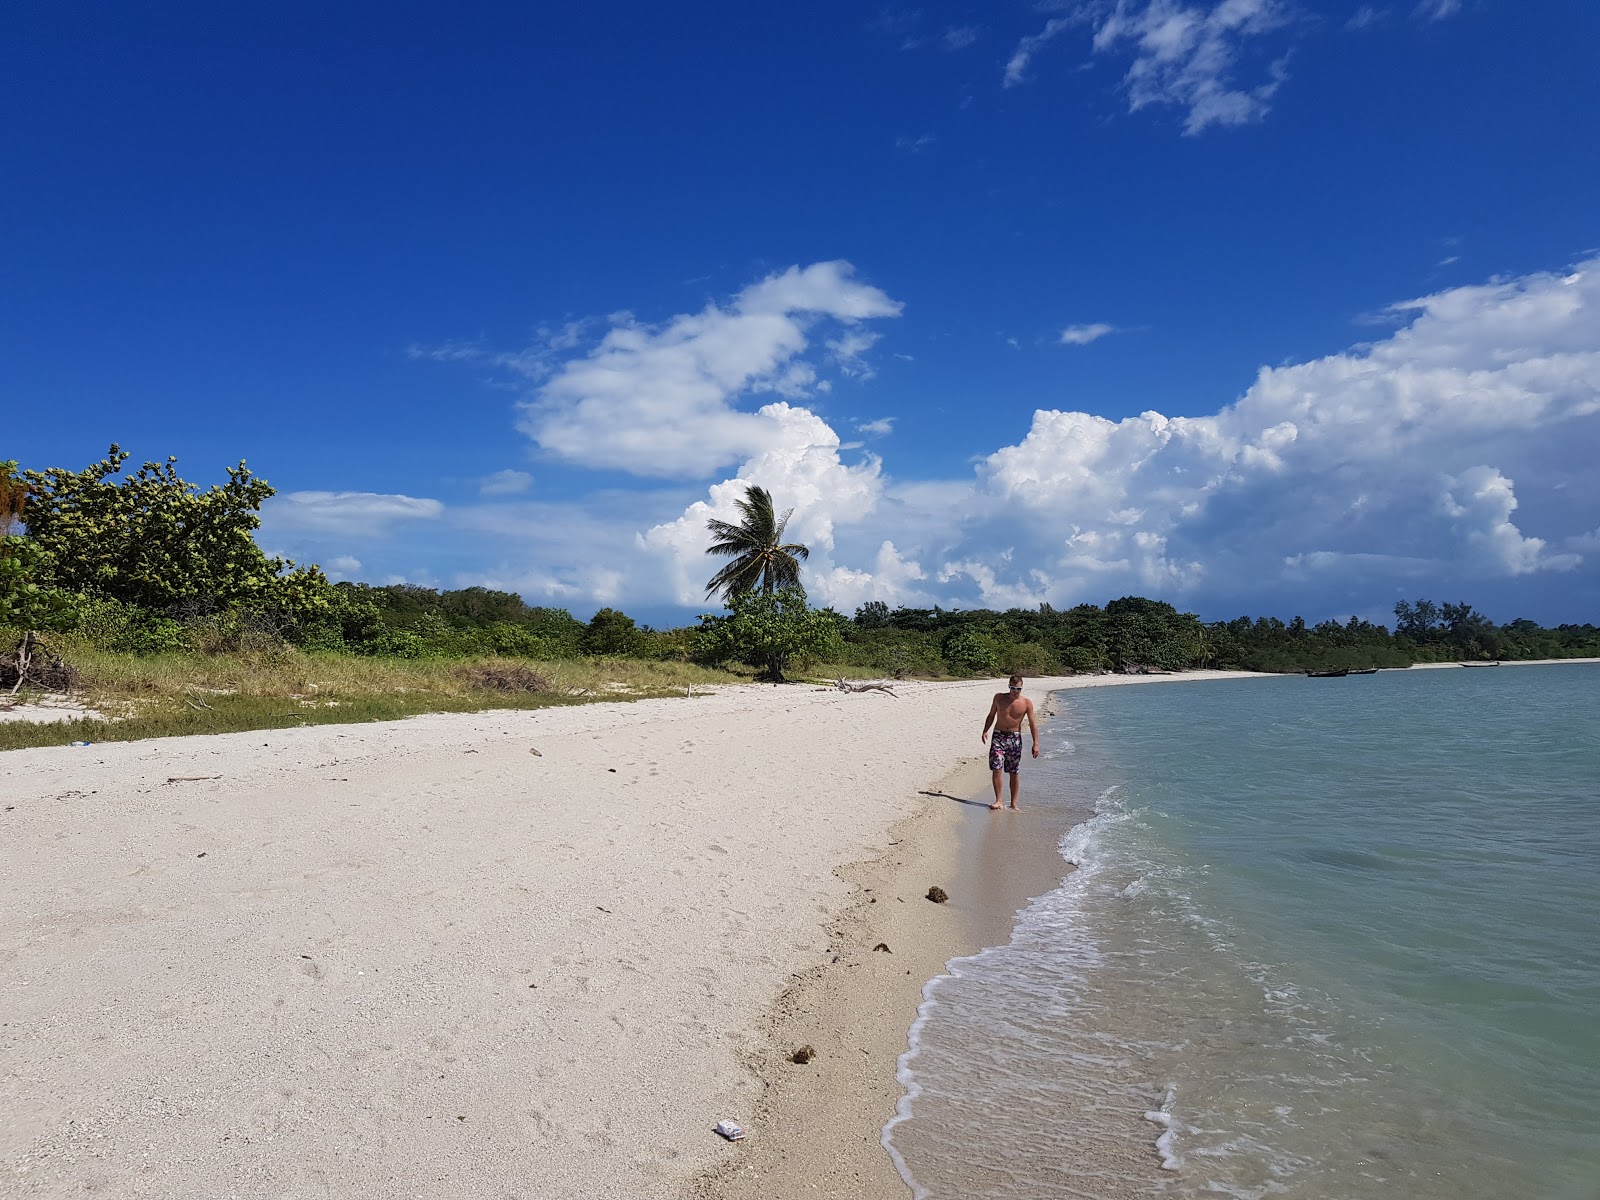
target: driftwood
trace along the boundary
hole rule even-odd
[[[15,654],[15,664],[16,678],[10,690],[10,694],[14,696],[18,693],[23,683],[27,679],[30,662],[30,657],[29,653],[32,634],[29,632],[24,634],[23,638]]]
[[[49,692],[67,692],[73,690],[79,682],[76,670],[55,655],[30,631],[25,634],[15,651],[0,653],[0,693],[15,698],[25,683]]]
[[[878,691],[897,699],[897,695],[890,686],[882,683],[848,683],[841,678],[836,680],[836,686],[839,690],[850,693],[861,693],[871,691]]]

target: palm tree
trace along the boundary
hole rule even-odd
[[[786,587],[800,587],[800,560],[808,559],[809,551],[806,545],[782,542],[784,531],[793,510],[786,511],[781,518],[775,518],[771,494],[759,486],[748,485],[745,498],[735,502],[745,519],[738,526],[714,518],[706,524],[716,540],[706,549],[708,554],[733,558],[707,584],[707,595],[722,591],[726,600],[756,589],[769,593]]]

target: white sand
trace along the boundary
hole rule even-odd
[[[102,714],[66,696],[47,696],[40,699],[20,703],[0,696],[0,723],[11,721],[30,723],[56,723],[93,717],[100,718]]]
[[[0,1194],[10,1197],[671,1197],[695,1171],[740,1150],[713,1137],[715,1120],[746,1117],[758,1087],[739,1057],[761,1037],[763,1014],[796,972],[817,962],[828,943],[824,921],[849,891],[832,870],[880,848],[891,824],[929,802],[916,793],[974,754],[992,683],[903,685],[901,699],[794,688],[733,688],[702,697],[512,713],[428,716],[405,721],[0,754],[0,915]],[[1046,688],[1142,680],[1030,681],[1036,699]]]

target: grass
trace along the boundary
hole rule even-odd
[[[307,653],[284,647],[255,652],[210,655],[183,653],[137,656],[63,644],[59,649],[82,673],[81,701],[110,718],[44,724],[0,722],[0,750],[70,743],[124,741],[155,737],[389,720],[425,713],[541,708],[555,705],[688,694],[694,687],[748,681],[749,677],[686,663],[607,658],[542,663],[503,659],[382,659],[330,653]]]

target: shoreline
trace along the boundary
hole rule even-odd
[[[976,734],[993,681],[903,684],[898,698],[809,687],[742,686],[681,698],[12,751],[0,757],[9,871],[0,876],[0,956],[9,966],[0,997],[0,1189],[22,1200],[82,1193],[259,1199],[334,1190],[435,1199],[513,1191],[552,1200],[610,1194],[664,1198],[756,1177],[733,1169],[770,1165],[755,1195],[818,1195],[805,1172],[826,1168],[842,1195],[904,1192],[878,1137],[900,1094],[894,1072],[924,986],[958,950],[1006,939],[1017,907],[1064,874],[1055,839],[1028,838],[1030,811],[1001,814],[958,802],[987,787]],[[1275,676],[1203,671],[1173,676],[1097,676],[1029,681],[1036,702],[1074,688]],[[803,1128],[777,1107],[797,1079],[832,1087],[817,1123]],[[724,1117],[750,1126],[752,1138],[733,1146],[710,1131]],[[808,1040],[819,1053],[812,1070],[776,1058]],[[945,906],[922,898],[935,882],[952,894]],[[864,984],[842,1009],[840,980]],[[993,840],[964,836],[972,818]],[[782,1146],[811,1150],[805,1167]]]
[[[677,1200],[800,1200],[807,1197],[909,1196],[911,1192],[881,1141],[904,1091],[897,1070],[929,983],[944,974],[949,961],[1009,940],[1016,918],[1030,900],[1056,887],[1074,868],[1059,855],[1059,835],[1094,814],[1092,808],[1071,809],[1052,836],[1038,837],[1039,824],[988,825],[1041,813],[1028,807],[1025,775],[1022,812],[989,813],[989,772],[983,758],[962,758],[939,783],[921,792],[924,804],[890,831],[897,844],[880,855],[838,867],[834,873],[853,886],[849,899],[828,918],[831,943],[824,958],[795,973],[762,1015],[759,1043],[741,1059],[760,1087],[748,1138],[731,1157],[692,1178]],[[1207,671],[1145,676],[1081,676],[1050,680],[1039,702],[1045,732],[1065,693],[1093,687],[1276,678],[1262,673]],[[948,905],[927,902],[926,889],[937,882],[951,895]],[[788,1056],[806,1044],[818,1052],[811,1064],[795,1065]],[[872,949],[881,942],[892,949],[892,957]],[[1151,1156],[1152,1181],[1160,1175]]]
[[[920,807],[918,791],[949,770],[949,746],[972,742],[992,681],[905,685],[898,699],[826,688],[745,686],[678,698],[14,751],[0,757],[9,871],[0,876],[0,957],[8,966],[0,998],[0,1190],[23,1199],[100,1192],[178,1197],[404,1193],[420,1200],[475,1194],[670,1197],[705,1167],[743,1151],[710,1132],[717,1119],[745,1120],[758,1089],[742,1058],[759,1040],[762,1014],[795,974],[827,955],[829,921],[851,894],[835,867],[891,848],[889,830]]]
[[[58,724],[83,719],[114,721],[121,720],[84,705],[81,695],[50,693],[24,700],[0,696],[0,723]],[[1531,660],[1499,660],[1492,662],[1447,661],[1414,663],[1407,667],[1383,667],[1382,671],[1429,670],[1492,666],[1534,666],[1600,663],[1600,658],[1555,658]],[[1112,677],[1119,679],[1135,679],[1176,678],[1205,673],[1229,676],[1252,676],[1299,675],[1304,672],[1256,672],[1229,670],[1217,672],[1192,671],[1149,677]],[[700,694],[710,694],[720,689],[756,686],[761,685],[717,683],[694,685],[688,690],[700,689]],[[487,708],[469,710],[455,715],[477,715],[505,710]],[[971,681],[933,681],[913,680],[912,684],[951,684]],[[441,715],[449,710],[416,713],[412,716]],[[1107,676],[1073,676],[1068,679],[1103,679]],[[193,736],[222,736],[221,732]],[[369,721],[353,721],[349,724],[369,724]],[[397,717],[393,720],[406,720],[412,717]],[[154,735],[159,736],[192,736],[186,735]]]

